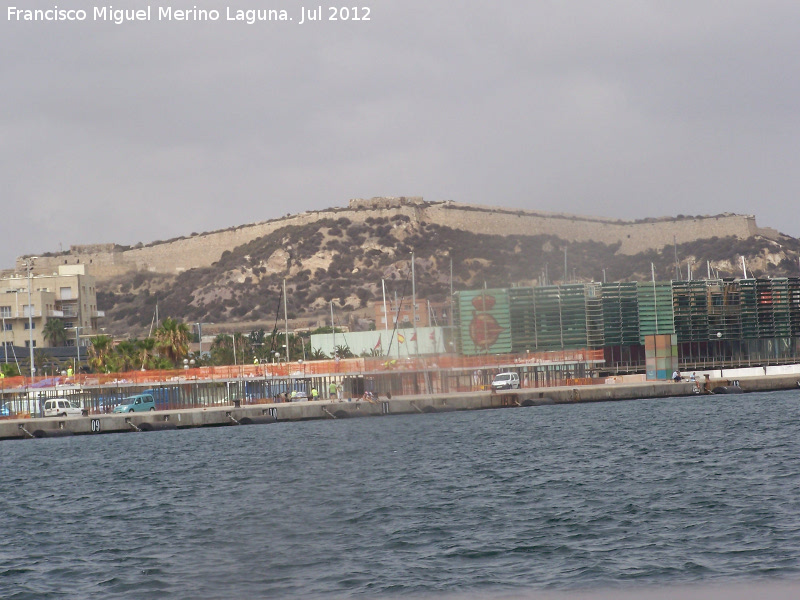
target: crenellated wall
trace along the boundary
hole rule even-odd
[[[220,258],[222,253],[287,226],[305,225],[326,218],[347,218],[354,222],[364,222],[367,218],[389,217],[402,213],[411,219],[478,233],[504,235],[553,235],[568,241],[594,241],[610,244],[621,243],[619,253],[631,254],[703,238],[733,236],[742,239],[769,232],[757,227],[754,216],[729,214],[678,219],[666,218],[635,222],[592,217],[461,204],[450,201],[427,203],[418,197],[352,199],[348,207],[301,213],[292,216],[145,246],[125,248],[110,244],[72,246],[69,252],[36,258],[35,273],[55,272],[57,265],[83,263],[96,278],[102,279],[132,271],[148,271],[174,274],[196,267],[209,266]],[[18,272],[24,271],[19,257],[16,265]]]

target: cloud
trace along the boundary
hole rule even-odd
[[[17,254],[58,250],[57,243],[144,242],[272,218],[285,214],[345,204],[349,198],[378,195],[422,195],[426,198],[624,218],[731,211],[757,215],[759,223],[800,236],[800,217],[796,215],[798,135],[797,25],[800,6],[790,1],[755,4],[647,2],[596,4],[466,2],[457,7],[413,1],[384,2],[372,8],[371,22],[263,23],[34,23],[0,22],[0,76],[5,83],[0,114],[0,177],[5,181],[6,242],[1,264],[9,267]],[[287,10],[296,15],[301,3],[286,2]]]

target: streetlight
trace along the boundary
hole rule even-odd
[[[34,350],[33,339],[33,315],[31,295],[31,278],[33,267],[33,262],[37,257],[29,257],[28,259],[22,262],[27,272],[28,311],[29,327],[29,337],[30,363],[31,379],[35,376]]]
[[[76,326],[72,328],[75,329],[76,341],[77,359],[75,367],[75,373],[77,376],[80,366],[80,351],[79,334],[79,330],[83,329],[83,326]]]
[[[214,323],[206,322],[196,322],[195,325],[197,326],[199,346],[199,357],[201,361],[203,357],[202,350],[202,324],[210,325],[214,325]]]

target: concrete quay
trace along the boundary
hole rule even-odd
[[[269,423],[291,421],[364,417],[502,408],[522,408],[542,405],[667,398],[704,394],[693,382],[652,381],[647,382],[532,388],[496,393],[486,391],[412,396],[391,399],[381,398],[374,401],[341,402],[326,400],[282,403],[249,404],[244,406],[221,406],[140,413],[103,414],[78,417],[9,419],[0,420],[0,440],[132,432]],[[749,377],[737,380],[711,379],[707,387],[708,391],[722,387],[737,387],[743,392],[769,391],[797,389],[800,398],[800,375],[785,375]]]

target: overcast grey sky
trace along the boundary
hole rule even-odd
[[[57,251],[72,244],[146,242],[273,218],[284,214],[345,205],[350,198],[390,195],[625,218],[728,213],[755,214],[760,224],[800,237],[798,145],[800,106],[800,3],[795,0],[568,2],[526,0],[437,2],[411,0],[368,2],[370,21],[328,21],[329,9],[323,4],[324,21],[299,24],[301,2],[225,3],[215,0],[190,4],[152,4],[152,20],[119,24],[92,20],[94,3],[58,1],[58,9],[86,9],[85,22],[30,22],[9,20],[7,0],[0,24],[0,167],[3,227],[0,267],[10,267],[18,254]],[[286,9],[292,22],[228,22],[225,8],[255,8]],[[158,7],[218,9],[217,22],[158,22]],[[26,8],[54,8],[54,3],[28,2]]]

